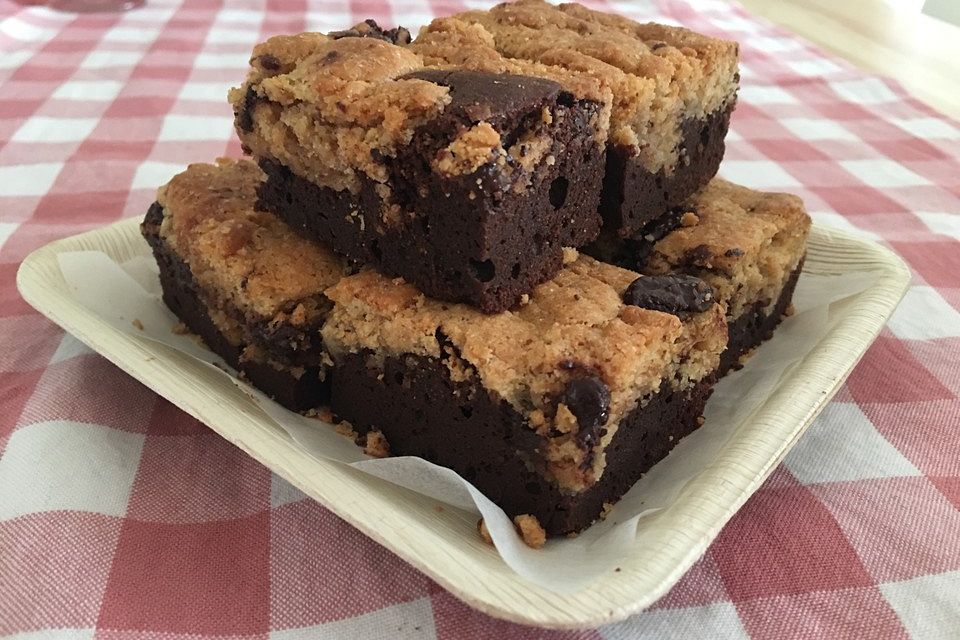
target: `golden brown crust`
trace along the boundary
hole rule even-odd
[[[733,320],[758,301],[768,305],[777,299],[780,291],[804,255],[811,221],[800,199],[791,194],[758,192],[717,178],[685,204],[697,220],[692,224],[685,224],[665,237],[654,245],[644,272],[658,274],[681,270],[696,274],[713,286],[718,301],[726,307],[728,319]]]
[[[423,67],[420,57],[410,50],[378,39],[349,37],[334,40],[320,34],[305,34],[276,37],[255,47],[247,80],[242,87],[231,90],[229,98],[237,113],[252,107],[250,130],[239,129],[242,142],[256,155],[275,158],[317,184],[338,190],[359,188],[357,173],[361,172],[378,182],[387,181],[386,169],[378,157],[395,155],[397,148],[410,141],[416,128],[439,114],[450,100],[448,88],[425,80],[400,78]]]
[[[422,55],[426,63],[543,76],[559,81],[575,94],[611,101],[610,141],[633,149],[650,172],[665,168],[670,172],[679,160],[680,122],[686,118],[701,119],[733,102],[738,84],[738,46],[733,42],[712,38],[682,28],[651,23],[640,24],[619,16],[593,11],[575,3],[554,6],[540,0],[523,0],[498,5],[487,11],[471,11],[435,20],[421,32],[410,48]]]
[[[308,326],[320,314],[325,314],[331,305],[322,292],[346,274],[346,264],[332,253],[300,237],[272,215],[255,209],[256,189],[264,176],[253,162],[222,159],[215,164],[192,164],[158,191],[157,200],[163,208],[162,237],[188,265],[215,313],[223,314],[229,305],[259,321],[287,322],[297,326]]]
[[[318,33],[274,37],[254,48],[246,82],[228,95],[237,116],[237,129],[245,148],[255,156],[275,160],[317,185],[357,193],[364,177],[377,182],[378,193],[389,199],[389,174],[385,158],[395,157],[420,127],[441,115],[451,104],[450,88],[426,78],[408,76],[429,66],[414,47],[398,46],[377,38],[343,37],[335,39]],[[486,163],[501,161],[510,153],[528,173],[544,156],[535,152],[540,141],[523,139],[506,150],[500,133],[488,122],[481,120],[471,129],[461,133],[437,159],[429,159],[434,170],[448,177],[470,173]],[[597,83],[587,79],[582,82],[568,81],[582,98],[597,95],[601,106],[591,122],[599,145],[606,142],[609,113],[609,92],[599,91]],[[520,73],[530,65],[504,63],[490,67],[466,64],[461,68],[502,73]],[[369,30],[371,26],[361,23],[353,31]],[[550,72],[532,73],[526,74],[552,77]]]
[[[576,492],[600,477],[605,463],[602,450],[611,439],[621,418],[658,390],[663,383],[684,387],[714,372],[726,343],[726,325],[719,305],[682,323],[677,316],[624,304],[620,296],[638,274],[581,256],[561,270],[556,277],[536,288],[528,303],[512,311],[488,316],[468,306],[430,300],[401,279],[389,279],[369,269],[342,280],[326,292],[335,305],[321,334],[335,361],[339,354],[368,350],[380,358],[409,354],[444,359],[456,381],[478,376],[485,390],[503,399],[528,418],[530,427],[550,440],[545,452],[553,479],[562,487]],[[610,413],[605,435],[593,450],[593,464],[583,468],[587,453],[577,444],[575,420],[569,411],[557,410],[556,399],[573,379],[587,371],[599,378],[610,390]]]
[[[426,66],[438,68],[456,68],[494,73],[506,73],[547,78],[558,82],[577,97],[609,104],[612,99],[611,91],[601,77],[570,65],[566,67],[560,65],[507,57],[498,50],[494,36],[480,24],[454,17],[436,18],[424,29],[409,48],[420,56]]]

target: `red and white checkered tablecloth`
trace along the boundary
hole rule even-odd
[[[25,638],[459,638],[463,637],[662,638],[959,638],[960,623],[960,126],[910,98],[893,82],[869,76],[725,2],[706,0],[609,1],[598,5],[640,19],[667,19],[742,42],[742,87],[722,174],[749,186],[794,192],[804,197],[815,220],[858,232],[893,248],[911,264],[915,280],[899,311],[836,398],[766,484],[725,528],[703,559],[657,605],[627,621],[587,632],[549,633],[493,620],[476,612],[38,315],[16,294],[15,273],[23,256],[46,242],[144,212],[156,188],[187,163],[240,152],[224,93],[243,77],[251,45],[274,33],[341,28],[364,18],[416,27],[436,15],[486,3],[455,0],[237,0],[207,1],[147,0],[145,8],[118,14],[65,14],[0,0],[0,609],[0,633]]]

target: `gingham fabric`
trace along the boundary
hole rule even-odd
[[[816,221],[855,231],[895,249],[914,269],[913,284],[898,312],[835,399],[765,485],[728,524],[708,552],[663,600],[625,622],[585,632],[547,632],[496,621],[473,610],[38,315],[15,291],[15,272],[25,254],[49,241],[145,212],[156,187],[188,163],[239,152],[224,92],[243,77],[250,46],[271,34],[345,27],[365,17],[413,26],[466,6],[458,0],[352,0],[243,0],[205,3],[156,0],[128,13],[73,15],[0,3],[0,549],[0,633],[23,638],[442,638],[486,637],[629,638],[958,638],[960,628],[960,128],[885,80],[868,76],[725,2],[694,0],[606,3],[599,6],[641,19],[667,19],[742,42],[742,88],[722,174],[746,185],[801,194]]]

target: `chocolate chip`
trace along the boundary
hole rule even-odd
[[[256,105],[260,100],[252,86],[248,86],[243,102],[236,114],[236,119],[237,125],[242,131],[250,132],[254,129],[254,125],[252,113]]]
[[[657,41],[657,42],[652,43],[649,47],[651,51],[655,51],[668,45],[667,44],[667,43],[661,41]]]
[[[403,27],[398,27],[385,31],[372,19],[368,19],[361,23],[350,29],[331,32],[327,35],[334,39],[339,39],[349,37],[372,38],[383,40],[396,45],[406,45],[410,43],[411,37],[409,30]]]
[[[683,263],[689,265],[702,266],[706,266],[713,256],[713,255],[710,249],[707,245],[702,244],[686,251],[683,256]]]
[[[658,276],[644,276],[636,279],[623,294],[624,303],[647,309],[666,312],[684,319],[693,313],[705,311],[712,306],[714,299],[712,288],[701,279],[688,275],[671,274]]]
[[[348,37],[364,37],[364,35],[358,30],[354,28],[349,29],[329,32],[327,35],[334,40]]]
[[[475,122],[478,122],[489,119],[493,114],[490,104],[473,104],[471,105],[464,105],[463,110],[469,118]]]
[[[569,383],[560,400],[577,419],[578,427],[577,440],[583,447],[591,447],[601,436],[601,428],[607,421],[609,417],[610,399],[610,391],[604,382],[596,377],[590,377],[576,378]]]
[[[517,123],[531,113],[539,114],[544,107],[549,107],[560,92],[561,85],[549,79],[503,74],[495,74],[462,70],[423,69],[404,75],[399,78],[423,80],[449,88],[451,101],[445,108],[442,117],[432,126],[444,126],[456,130],[461,126],[471,127],[482,119],[498,131],[511,131],[517,129]],[[503,146],[508,147],[514,142],[505,141]]]
[[[689,207],[677,207],[645,225],[636,239],[629,240],[621,242],[628,254],[627,258],[618,262],[623,267],[634,270],[640,270],[647,264],[657,242],[661,240],[674,231],[682,226],[682,219],[686,213],[691,212],[697,214],[695,210]]]
[[[725,251],[724,255],[727,257],[740,257],[744,255],[744,251],[739,248],[732,248]]]
[[[269,54],[265,54],[258,57],[260,66],[269,71],[278,71],[281,67],[281,62],[274,56]]]
[[[332,50],[327,52],[322,60],[322,64],[327,64],[331,63],[335,61],[340,58],[340,54],[337,50]]]
[[[390,30],[385,33],[387,34],[393,44],[402,46],[407,45],[411,42],[411,35],[409,30],[401,26]]]

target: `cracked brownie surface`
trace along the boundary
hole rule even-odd
[[[537,133],[523,128],[522,117],[548,109],[540,120],[550,120],[549,110],[562,88],[558,83],[520,74],[489,74],[477,69],[461,84],[464,95],[451,95],[451,83],[457,84],[450,71],[430,70],[412,47],[397,46],[382,38],[354,36],[349,30],[336,37],[317,33],[275,37],[255,47],[246,83],[230,92],[240,138],[254,155],[276,159],[319,186],[358,192],[362,175],[382,185],[391,182],[391,169],[385,159],[397,156],[424,125],[437,121],[452,103],[460,109],[435,127],[451,144],[443,155],[449,160],[439,169],[448,176],[471,173],[485,163],[498,164],[500,172],[516,173],[534,164],[528,156],[519,167],[503,159],[520,155],[509,151],[523,134]],[[606,138],[607,124],[601,103],[590,113],[594,136],[601,144]]]

